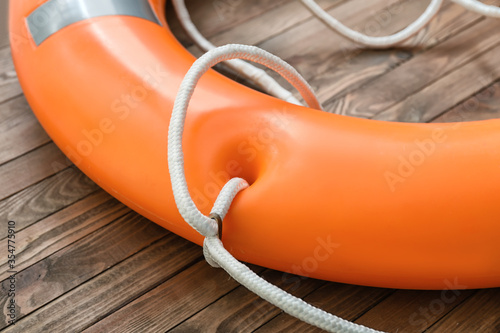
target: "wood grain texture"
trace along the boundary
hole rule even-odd
[[[313,17],[259,44],[259,46],[281,57],[291,64],[308,80],[319,75],[329,68],[335,68],[338,64],[349,60],[351,53],[359,53],[357,45],[347,41],[342,37],[334,33]],[[343,23],[356,29],[363,31],[367,21],[375,14],[398,3],[398,0],[365,2],[361,0],[344,2],[328,11],[333,17],[342,18]],[[387,25],[380,33],[387,33],[398,30],[398,28]]]
[[[0,104],[5,101],[14,97],[23,94],[17,78],[11,56],[10,47],[5,47],[0,49]]]
[[[8,3],[6,2],[1,2],[0,5],[0,48],[6,46],[8,43],[8,29],[7,25],[8,19],[7,21],[8,14],[7,16],[8,10]]]
[[[114,228],[105,226],[124,214],[129,210],[107,195],[96,195],[87,209],[89,210],[73,217],[74,212],[68,212],[69,216],[60,220],[55,216],[46,223],[36,223],[40,230],[29,230],[35,228],[28,228],[16,235],[16,252],[19,259],[15,268],[22,272],[18,274],[19,283],[16,287],[18,292],[17,305],[19,309],[19,318],[21,318],[113,264],[120,253],[121,248],[113,248],[127,240],[122,239],[123,234],[116,232],[116,222]],[[130,217],[118,220],[124,225],[119,225],[120,231],[130,223],[140,232],[147,224],[143,223],[138,227],[142,219]],[[99,247],[91,244],[99,235],[110,241]],[[2,285],[5,289],[9,283],[7,277],[2,275]],[[0,298],[0,303],[4,305],[8,299],[4,293]],[[85,202],[74,205],[75,209],[81,209]],[[106,254],[107,250],[116,255],[111,257]],[[138,250],[133,248],[130,253],[124,252],[129,255]],[[126,246],[132,246],[134,242],[129,242]],[[133,240],[139,239],[136,235]],[[30,238],[36,238],[33,242]]]
[[[215,35],[238,26],[244,22],[260,15],[287,2],[292,2],[292,0],[279,0],[275,1],[257,0],[249,2],[241,0],[220,0],[210,1],[197,0],[186,2],[186,6],[190,14],[191,19],[207,39]],[[188,45],[192,45],[192,41],[186,36],[175,15],[173,8],[170,3],[167,9],[167,16],[170,28],[182,44]]]
[[[232,292],[217,300],[217,301],[182,323],[169,332],[175,333],[204,332],[208,331],[213,332],[249,332],[258,328],[281,313],[279,309],[255,295],[242,286]],[[299,277],[283,273],[270,270],[266,270],[261,276],[271,283],[293,294],[298,297],[303,297],[325,284],[326,282],[313,279],[303,279]]]
[[[84,332],[164,332],[186,319],[196,312],[211,304],[214,300],[235,289],[239,285],[222,270],[212,268],[205,262],[199,262],[121,309],[88,329]],[[262,268],[257,268],[257,271],[262,271]]]
[[[211,268],[203,260],[201,248],[174,235],[133,212],[108,195],[70,163],[50,140],[36,120],[20,90],[8,48],[0,48],[0,221],[14,220],[18,231],[17,300],[18,324],[6,327],[7,278],[5,254],[0,255],[0,332],[175,332],[316,332],[320,331],[285,314],[239,285],[220,269]],[[188,0],[187,4],[196,25],[215,44],[234,42],[256,44],[284,58],[299,70],[310,82],[328,111],[346,115],[400,121],[450,122],[497,118],[500,114],[500,41],[497,37],[500,20],[484,18],[449,1],[445,2],[436,18],[404,47],[373,51],[358,46],[332,32],[316,19],[298,1]],[[389,332],[475,332],[500,333],[500,289],[461,291],[409,291],[362,287],[302,278],[251,265],[253,271],[311,303],[346,319]],[[430,0],[318,0],[321,6],[347,25],[371,35],[386,35],[400,30],[422,13]],[[173,32],[194,55],[202,54],[181,31],[169,3],[167,10]],[[6,228],[0,227],[0,253],[6,246]],[[488,4],[500,5],[500,0],[484,0]]]
[[[341,97],[348,92],[363,86],[391,71],[415,56],[428,50],[481,20],[478,16],[466,11],[459,6],[448,4],[442,8],[434,21],[419,34],[408,41],[407,45],[416,45],[412,48],[383,50],[367,50],[331,32],[314,19],[297,26],[283,34],[262,43],[263,47],[272,51],[283,57],[300,71],[314,88],[327,111],[346,114],[339,106],[351,111],[352,105],[344,102],[352,100],[349,95],[346,100]],[[390,2],[390,6],[384,6],[383,2],[374,2],[369,5],[351,2],[339,6],[330,12],[337,17],[346,17],[345,22],[364,32],[374,35],[387,35],[398,31],[411,21],[408,17],[417,16],[425,7],[425,3],[415,1],[411,2]],[[370,94],[378,96],[378,91],[369,87]],[[318,42],[314,35],[322,35],[322,43]],[[297,40],[300,42],[290,45],[289,40]],[[316,50],[313,54],[309,50]],[[389,90],[386,85],[384,90]]]
[[[492,24],[496,26],[500,22],[494,21],[482,20],[456,35],[452,36],[435,47],[410,58],[405,62],[400,64],[395,68],[343,96],[331,100],[327,105],[329,112],[360,117],[371,117],[387,109],[410,95],[419,91],[434,81],[469,62],[499,43],[495,35],[490,33]],[[459,16],[449,15],[452,22],[462,22],[462,28],[471,22],[462,20],[467,16],[473,19],[473,14],[463,14]],[[457,11],[457,6],[448,6],[447,9]],[[478,34],[485,38],[477,38]],[[341,68],[341,72],[346,71]]]
[[[215,45],[222,45],[230,43],[237,43],[257,45],[273,37],[283,34],[288,30],[312,18],[312,14],[308,10],[304,10],[304,6],[298,1],[287,1],[282,5],[273,7],[258,15],[251,18],[215,35],[211,36],[210,41]],[[322,0],[317,2],[324,10],[330,10],[347,0]],[[208,32],[201,24],[200,29],[204,35],[209,37]],[[248,31],[255,31],[249,35]],[[257,25],[259,30],[254,30]],[[207,21],[203,18],[202,21]]]
[[[18,270],[22,270],[43,259],[72,243],[101,228],[112,221],[130,211],[131,210],[109,196],[106,192],[101,191],[84,199],[30,226],[16,232],[16,253],[19,257],[16,261],[16,266]],[[3,258],[0,262],[0,280],[6,279],[8,275],[7,258]],[[7,247],[7,239],[0,240],[0,246]]]
[[[493,84],[485,88],[476,94],[434,119],[433,122],[451,122],[474,121],[485,120],[489,119],[500,118],[500,84],[498,81]]]
[[[52,261],[46,259],[40,263],[45,274],[35,273],[35,279],[49,274],[54,280],[50,285],[53,289],[50,295],[60,287],[66,292],[55,301],[47,304],[13,326],[8,326],[5,332],[76,332],[82,330],[127,304],[147,291],[152,289],[185,268],[200,257],[201,251],[199,247],[169,233],[159,241],[155,242],[141,251],[137,248],[131,250],[128,246],[130,239],[134,239],[134,234],[145,228],[153,228],[150,235],[154,237],[165,234],[165,230],[140,218],[135,220],[126,219],[114,224],[114,229],[104,230],[91,238],[81,240],[81,246],[70,249],[70,254],[59,259],[58,269],[51,268]],[[78,279],[72,288],[65,287],[75,279]],[[146,244],[150,243],[153,237],[146,237]],[[40,292],[47,292],[45,288],[36,288]],[[96,270],[103,272],[95,277]],[[125,223],[130,223],[128,229]],[[128,237],[123,237],[124,232]],[[23,280],[21,275],[18,280]],[[113,248],[108,247],[115,244]]]
[[[304,10],[304,6],[298,1],[287,1],[283,5],[270,8],[259,15],[254,16],[218,34],[212,36],[209,29],[197,21],[193,18],[194,23],[203,35],[209,39],[215,45],[222,45],[230,43],[236,43],[258,45],[274,36],[277,36],[291,28],[309,19],[313,16],[308,10]],[[216,66],[215,68],[224,74],[239,82],[243,82],[251,87],[256,88],[253,83],[240,78],[238,74],[223,66]],[[317,2],[325,10],[333,8],[347,0],[322,0]],[[194,45],[188,40],[181,39],[184,45],[192,54],[198,57],[204,52]],[[280,77],[274,77],[284,86],[291,87],[288,83]],[[174,32],[177,25],[176,18],[172,16]],[[256,25],[260,27],[258,30],[255,29]],[[254,32],[248,35],[248,31]],[[203,18],[204,22],[208,18]],[[183,32],[179,33],[183,36]]]
[[[98,186],[82,173],[74,167],[70,167],[36,184],[34,184],[24,190],[1,201],[0,202],[0,220],[5,221],[11,220],[16,221],[16,226],[17,230],[21,230],[56,212],[65,207],[74,203],[88,195],[98,190]],[[5,228],[0,228],[0,239],[6,238],[6,232]]]
[[[431,333],[446,332],[462,333],[477,332],[500,332],[500,288],[484,290],[478,291],[475,296],[470,298],[460,306],[456,308],[451,312],[442,320],[434,324],[427,332]]]
[[[500,45],[498,45],[482,54],[473,61],[465,64],[458,69],[451,72],[428,85],[421,90],[408,96],[402,101],[375,116],[374,119],[395,121],[418,122],[427,122],[439,116],[445,111],[465,100],[470,96],[478,92],[500,78],[500,64],[497,60],[500,56]]]
[[[5,163],[36,148],[48,143],[50,139],[32,112],[26,100],[23,96],[19,96],[1,104],[0,105],[0,165]]]
[[[0,201],[46,178],[55,174],[70,165],[72,164],[57,147],[54,143],[49,143],[33,151],[28,153],[0,166],[0,174],[3,176],[0,179]]]
[[[324,310],[348,320],[354,320],[360,316],[368,309],[375,305],[392,293],[390,289],[360,287],[346,284],[329,283],[303,298],[304,300]],[[313,327],[299,320],[284,313],[282,313],[256,331],[257,333],[272,332],[322,332],[322,330]]]
[[[383,331],[392,332],[423,332],[446,315],[465,300],[473,295],[474,291],[466,290],[423,291],[405,290],[398,290],[369,310],[356,320],[357,324],[368,325],[372,328]],[[452,280],[449,285],[453,285]]]

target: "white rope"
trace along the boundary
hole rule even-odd
[[[222,242],[217,237],[207,237],[204,242],[204,246],[211,255],[211,259],[218,263],[225,271],[237,281],[248,289],[267,301],[280,308],[285,312],[303,321],[329,332],[348,333],[373,333],[378,331],[356,324],[340,318],[315,307],[268,282],[256,274],[246,266],[234,258],[223,246]]]
[[[279,58],[257,47],[235,44],[231,44],[211,50],[195,61],[182,82],[174,104],[169,130],[168,145],[169,165],[176,202],[182,216],[192,227],[205,236],[213,236],[217,234],[217,227],[212,219],[205,216],[197,209],[188,192],[184,171],[182,147],[182,135],[187,107],[197,82],[206,71],[218,63],[235,58],[243,58],[267,66],[280,74],[293,86],[299,91],[306,102],[312,108],[321,109],[319,102],[309,85],[294,68]],[[227,190],[231,193],[237,185],[233,186]],[[225,193],[226,187],[224,187],[221,193]]]
[[[346,26],[323,10],[314,0],[300,0],[316,17],[333,30],[356,43],[369,47],[376,48],[387,48],[398,45],[407,40],[416,34],[432,20],[441,7],[443,0],[432,0],[422,15],[414,22],[404,29],[390,36],[378,37],[368,36],[352,29]],[[485,4],[477,0],[451,0],[471,11],[478,13],[485,16],[500,18],[500,8],[495,6]]]
[[[261,89],[271,95],[291,103],[301,105],[300,101],[295,98],[292,93],[283,87],[263,70],[252,65],[240,59],[234,59],[226,62],[226,65],[234,71],[257,85]],[[192,21],[188,11],[183,0],[173,0],[172,2],[177,15],[182,26],[188,35],[201,50],[208,51],[216,47],[201,34]]]
[[[392,35],[381,37],[375,37],[366,35],[350,28],[346,26],[325,11],[313,0],[300,0],[312,13],[333,30],[347,38],[357,43],[374,48],[388,48],[399,44],[410,38],[416,34],[432,20],[441,7],[443,0],[432,0],[422,15],[416,20],[404,29]]]
[[[469,10],[485,16],[491,17],[500,18],[500,8],[496,6],[491,5],[487,5],[479,1],[475,0],[451,0],[454,2],[460,5]]]
[[[190,195],[186,181],[184,170],[184,158],[182,148],[182,139],[185,120],[188,105],[197,83],[203,74],[216,64],[230,59],[239,58],[259,63],[274,70],[280,74],[298,90],[310,107],[319,108],[319,103],[311,88],[295,69],[279,58],[257,47],[233,44],[213,49],[195,61],[183,80],[181,84],[175,101],[169,126],[168,141],[168,164],[175,201],[180,213],[187,223],[205,237],[204,244],[204,254],[208,263],[216,267],[221,267],[225,270],[237,281],[255,293],[289,314],[310,324],[330,332],[349,333],[373,333],[377,331],[358,325],[342,319],[313,306],[269,283],[257,275],[247,267],[236,260],[224,247],[218,236],[218,225],[215,220],[203,215],[196,207]],[[223,219],[237,193],[248,186],[247,182],[240,178],[232,178],[222,189],[217,198],[212,211]]]

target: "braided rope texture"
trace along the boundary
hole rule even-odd
[[[259,63],[274,70],[281,75],[293,86],[298,90],[308,105],[313,108],[321,109],[320,103],[309,85],[294,68],[276,56],[256,47],[236,44],[230,44],[211,50],[195,61],[182,82],[175,100],[169,127],[168,144],[168,160],[175,200],[180,212],[183,217],[193,228],[206,237],[217,235],[217,226],[214,221],[200,212],[195,205],[189,193],[184,173],[184,156],[182,150],[182,138],[187,108],[197,82],[206,71],[218,63],[235,58],[240,58]]]
[[[394,34],[388,36],[378,37],[369,36],[352,29],[346,26],[326,12],[313,0],[301,0],[302,4],[314,15],[330,28],[345,37],[356,43],[372,48],[387,48],[399,45],[416,34],[426,26],[434,17],[442,6],[443,0],[432,0],[422,15],[404,29]],[[487,16],[500,18],[500,8],[482,3],[476,0],[451,0],[471,11]]]
[[[255,84],[261,89],[271,95],[293,104],[302,105],[293,95],[292,93],[283,87],[263,70],[252,65],[240,59],[233,59],[226,62],[227,67],[238,73],[243,77],[249,80]],[[172,2],[177,15],[183,28],[189,36],[202,51],[208,51],[217,48],[201,34],[193,23],[183,0],[173,0]]]
[[[236,44],[232,44],[217,48],[202,36],[192,22],[183,0],[173,0],[174,7],[184,28],[202,50],[211,50],[195,62],[184,78],[175,101],[169,128],[168,141],[168,161],[175,201],[179,211],[188,224],[205,237],[203,251],[206,260],[212,267],[221,267],[238,282],[264,299],[296,318],[329,332],[348,333],[373,333],[378,331],[344,320],[315,307],[267,282],[233,257],[224,247],[222,242],[218,237],[218,226],[216,222],[199,211],[190,196],[184,172],[184,158],[182,150],[182,138],[187,108],[197,83],[201,77],[208,69],[225,60],[229,67],[255,83],[262,89],[270,94],[295,104],[300,104],[291,93],[280,85],[262,70],[239,59],[244,59],[261,64],[276,71],[297,89],[310,107],[322,109],[311,88],[295,69],[278,57],[256,47]],[[355,42],[373,48],[386,48],[398,45],[415,35],[429,23],[441,8],[443,0],[432,0],[422,15],[404,29],[390,36],[378,37],[368,36],[347,27],[324,11],[314,0],[300,0],[310,11],[334,31]],[[211,212],[217,214],[223,219],[227,213],[233,200],[238,193],[250,185],[242,178],[233,178],[227,182],[217,197]],[[476,0],[451,0],[469,10],[488,17],[500,17],[500,8],[484,4]]]
[[[206,261],[214,267],[221,267],[237,281],[261,297],[280,308],[287,313],[301,320],[330,332],[349,333],[372,333],[377,331],[349,322],[313,306],[275,286],[260,277],[233,257],[224,247],[218,236],[218,225],[214,220],[202,214],[195,205],[188,190],[184,169],[184,157],[182,149],[182,138],[188,105],[197,83],[203,74],[210,68],[220,62],[236,58],[240,58],[259,63],[276,71],[298,90],[310,107],[319,109],[320,105],[317,98],[309,85],[294,68],[279,58],[263,50],[253,46],[231,44],[211,50],[196,60],[181,83],[174,105],[169,127],[168,140],[168,164],[175,201],[179,211],[188,224],[205,237],[203,251]],[[248,183],[240,178],[233,178],[227,182],[219,194],[213,206],[212,213],[216,213],[223,219],[237,193],[248,187]]]

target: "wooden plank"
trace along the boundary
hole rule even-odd
[[[80,239],[131,211],[126,207],[108,194],[103,191],[99,191],[83,200],[60,211],[28,227],[17,232],[15,237],[16,257],[16,269],[20,271]],[[9,276],[8,269],[7,257],[0,258],[0,280],[4,280]],[[7,249],[7,239],[0,240],[0,245]]]
[[[334,314],[348,320],[354,320],[392,293],[393,291],[389,289],[363,287],[352,285],[333,283],[329,283],[304,298],[304,300],[326,311]],[[286,314],[282,313],[257,330],[256,333],[275,332],[323,332],[323,331]]]
[[[433,325],[426,333],[450,332],[459,333],[481,332],[482,333],[496,333],[500,332],[500,287],[493,289],[487,289],[478,291],[475,295],[456,308],[442,320]]]
[[[309,12],[298,1],[272,10],[267,13],[252,19],[241,25],[233,28],[225,34],[217,35],[210,39],[217,45],[235,41],[234,35],[238,36],[238,43],[255,44],[283,58],[298,68],[299,72],[303,73],[309,81],[313,78],[309,71],[315,67],[313,66],[304,71],[301,67],[302,61],[306,58],[296,54],[305,51],[328,45],[327,48],[319,50],[318,54],[324,55],[321,61],[325,61],[333,56],[327,53],[337,49],[338,44],[342,44],[344,48],[353,46],[350,42],[346,43],[344,39],[328,29],[318,20],[312,17]],[[333,15],[348,15],[347,24],[354,22],[359,23],[366,21],[370,14],[391,6],[399,2],[398,0],[369,2],[368,6],[364,1],[354,1],[318,2]],[[272,71],[268,70],[269,74],[284,86],[289,87],[288,83]],[[225,74],[238,81],[238,75],[222,69],[218,69]],[[317,35],[322,35],[327,42],[317,46]],[[202,52],[194,48],[188,49],[198,57]],[[348,14],[353,11],[357,11],[358,16]],[[318,65],[318,61],[313,59],[315,65]],[[265,27],[262,29],[255,29],[255,27]],[[294,23],[293,27],[286,22]],[[343,53],[340,58],[346,58]],[[282,15],[283,9],[286,16]],[[248,31],[254,32],[250,35]],[[307,55],[313,57],[312,53]]]
[[[37,149],[7,163],[0,165],[0,173],[2,176],[0,179],[0,201],[26,188],[35,183],[55,174],[71,164],[71,163],[57,147],[54,143],[49,143]]]
[[[307,53],[307,64],[312,63],[317,69],[306,68],[300,71],[307,73],[316,73],[315,78],[310,81],[323,101],[329,97],[360,86],[373,78],[383,74],[398,66],[412,56],[411,52],[393,51],[386,52],[374,51],[361,52],[362,48],[354,47],[348,51],[353,54],[346,55],[346,50],[340,52],[344,58],[349,58],[360,53],[354,61],[343,62],[341,68],[327,68],[324,60],[333,61],[336,54],[330,55],[332,49],[339,50],[342,38],[327,30],[314,18],[306,24],[301,24],[283,34],[264,42],[261,46],[274,51],[273,46],[279,54],[286,58],[289,51],[291,59],[304,59],[296,54],[303,48],[308,49],[314,48],[318,50],[318,45],[310,45],[318,40],[313,35],[332,36],[338,41],[323,42],[325,49],[314,53],[322,55],[325,59],[311,60],[311,55]],[[426,2],[410,2],[391,9],[383,8],[388,3],[376,2],[372,8],[350,2],[331,11],[332,15],[340,17],[348,23],[350,19],[358,19],[358,29],[375,31],[375,36],[395,32],[411,21],[407,16],[416,15],[424,9]],[[464,9],[460,6],[452,4],[444,6],[423,34],[419,34],[413,41],[418,44],[423,43],[427,48],[434,45],[477,22],[481,20],[479,16]],[[348,96],[332,105],[326,104],[327,110],[342,113],[338,108],[350,109],[352,96]],[[490,43],[494,40],[494,35],[481,32],[482,36],[490,36],[484,44]],[[246,27],[237,36],[244,36],[250,28]],[[461,45],[462,49],[468,47],[466,42]],[[370,101],[368,105],[381,105]],[[389,13],[391,17],[389,21],[385,16]],[[381,87],[387,87],[385,80]],[[361,11],[350,15],[355,10]],[[409,79],[403,80],[408,85]],[[379,89],[377,93],[372,95],[379,96]],[[375,25],[378,29],[370,28]],[[428,57],[422,61],[427,62]],[[313,26],[319,24],[319,28]],[[233,30],[239,30],[236,26]],[[474,40],[478,40],[474,34]],[[436,56],[436,52],[430,56]],[[367,17],[371,20],[366,22]],[[250,19],[249,24],[254,22]],[[220,43],[230,40],[226,39]],[[326,31],[319,32],[322,29]]]
[[[73,332],[80,331],[173,276],[192,262],[199,259],[202,251],[199,247],[176,236],[144,218],[134,214],[129,215],[80,240],[74,244],[18,274],[19,302],[26,307],[20,307],[23,316],[27,314],[23,309],[34,310],[31,314],[19,320],[15,326],[8,326],[4,332]],[[163,236],[159,241],[154,241]]]
[[[7,25],[8,21],[8,3],[7,1],[4,1],[0,2],[0,48],[6,46],[8,43],[8,29]]]
[[[88,328],[85,332],[163,332],[175,326],[198,311],[204,308],[215,300],[234,289],[238,286],[237,282],[230,278],[223,270],[210,267],[205,261],[196,264],[142,296],[96,324]],[[264,270],[261,268],[254,268],[258,272]]]
[[[496,82],[481,91],[433,120],[433,122],[450,122],[473,121],[484,120],[496,118],[500,118],[500,82]]]
[[[335,68],[336,63],[348,60],[346,56],[351,51],[360,49],[356,45],[331,30],[315,17],[310,18],[277,36],[270,38],[263,42],[259,46],[279,56],[287,61],[297,69],[308,80],[320,74],[328,68]],[[373,17],[378,17],[377,13],[385,11],[397,4],[399,0],[379,1],[366,2],[361,0],[351,0],[343,3],[329,10],[330,15],[342,20],[345,25],[364,31],[364,24]],[[380,33],[390,32],[399,29],[390,25],[381,28]],[[320,41],[316,36],[321,36]]]
[[[16,230],[21,230],[73,203],[96,191],[99,187],[75,167],[70,167],[14,195],[0,202],[0,220],[5,221],[12,220],[16,222]],[[0,228],[0,240],[6,237],[6,228]]]
[[[215,302],[170,331],[168,331],[173,333],[206,332],[250,332],[258,328],[276,316],[280,314],[281,310],[260,298],[248,290],[244,287],[240,286],[230,293],[219,299]],[[303,297],[325,284],[326,282],[314,279],[302,279],[297,276],[292,276],[281,272],[270,270],[265,270],[267,271],[261,276],[271,283],[293,294],[298,297]]]
[[[248,2],[241,0],[220,0],[212,1],[195,0],[191,1],[186,1],[186,6],[193,22],[207,39],[219,33],[236,27],[246,21],[262,14],[287,2],[291,2],[291,0],[278,0],[274,1],[258,0]],[[172,6],[168,1],[167,10],[167,17],[170,28],[180,42],[187,46],[192,45],[190,38],[186,36],[183,30],[179,24]]]
[[[11,51],[9,46],[3,46],[5,47],[0,47],[0,73],[4,74],[2,73],[8,72],[14,70],[14,67],[11,55]]]
[[[498,45],[493,48],[485,52],[475,59],[446,75],[440,78],[416,93],[409,96],[407,98],[375,116],[374,119],[396,121],[419,122],[427,122],[437,117],[450,108],[467,99],[474,94],[488,86],[493,82],[500,78],[500,64],[498,60],[500,56],[500,46]]]
[[[222,45],[230,43],[239,43],[253,45],[257,45],[271,38],[279,35],[311,18],[312,14],[298,1],[291,1],[267,10],[263,13],[233,27],[229,30],[226,30],[211,37],[210,40],[214,45]],[[321,0],[316,2],[325,10],[330,10],[346,1],[346,0]],[[209,31],[199,31],[204,34]],[[254,28],[259,27],[259,29]]]
[[[24,96],[20,96],[0,105],[0,165],[23,154],[40,146],[48,143],[50,139],[32,112]]]
[[[484,20],[447,40],[429,51],[421,53],[393,70],[378,77],[360,88],[332,101],[328,107],[328,111],[340,114],[362,117],[371,117],[385,110],[410,95],[419,91],[439,78],[455,70],[459,69],[465,64],[473,60],[499,43],[498,39],[488,32],[494,27],[500,27],[500,22]]]
[[[121,204],[117,204],[116,200],[110,199],[109,195],[99,195],[94,197],[93,201],[88,208],[82,203],[75,205],[80,211],[84,206],[87,211],[82,212],[74,218],[70,216],[58,216],[65,220],[59,222],[54,215],[52,224],[41,222],[35,225],[41,230],[29,230],[16,234],[16,252],[17,258],[16,263],[17,279],[16,290],[17,294],[16,303],[19,307],[18,318],[23,317],[38,307],[48,302],[88,278],[93,273],[88,268],[93,256],[79,259],[73,255],[78,244],[89,245],[79,240],[97,229],[109,223],[126,212]],[[2,294],[0,298],[0,304],[6,305],[8,295]],[[6,279],[8,275],[2,266],[2,279]],[[102,269],[102,265],[97,264],[91,268]],[[2,282],[3,287],[8,286],[8,279]],[[70,247],[64,248],[75,241],[80,241]],[[6,326],[3,320],[0,324],[0,329]],[[111,245],[115,246],[118,242],[114,241]],[[96,263],[103,261],[95,259]],[[76,213],[71,211],[66,214]],[[62,263],[65,267],[59,267]],[[114,237],[109,237],[112,241]],[[85,274],[82,269],[86,269]]]
[[[367,50],[355,45],[321,26],[313,20],[296,27],[277,37],[271,39],[260,45],[283,57],[300,71],[311,84],[328,111],[332,112],[338,107],[346,104],[344,100],[334,103],[336,99],[348,92],[365,85],[372,80],[396,68],[410,59],[415,55],[424,52],[482,19],[478,16],[465,10],[459,6],[448,4],[442,8],[437,17],[425,30],[410,41],[419,46],[411,49]],[[413,1],[399,5],[394,3],[387,7],[382,6],[380,2],[373,2],[371,8],[366,8],[366,4],[355,6],[349,2],[336,8],[332,11],[333,15],[354,26],[359,30],[364,31],[368,30],[376,32],[375,35],[384,35],[396,32],[403,27],[410,21],[407,17],[421,12],[423,3]],[[314,35],[321,35],[323,39],[320,45]],[[366,12],[360,10],[364,5]],[[347,96],[347,101],[352,100]]]
[[[469,297],[474,294],[474,291],[468,290],[421,291],[409,290],[398,290],[365,313],[360,318],[355,321],[358,324],[364,325],[374,329],[389,332],[398,332],[419,333],[424,331],[434,323],[438,321]]]
[[[276,309],[228,279],[224,271],[211,269],[201,261],[170,279],[172,275],[200,258],[200,249],[192,245],[194,253],[183,259],[185,252],[173,250],[168,257],[158,251],[153,255],[143,255],[156,235],[144,233],[141,245],[134,250],[126,245],[135,229],[127,224],[126,232],[115,222],[99,229],[97,225],[104,222],[96,216],[112,214],[114,205],[99,201],[106,197],[101,191],[91,195],[98,187],[71,167],[48,178],[17,173],[1,173],[2,177],[23,177],[21,189],[0,202],[0,215],[4,220],[13,219],[23,228],[24,269],[19,278],[22,316],[29,315],[7,331],[78,331],[88,328],[88,332],[127,331],[156,332],[173,328],[174,332],[215,330],[226,331],[314,331],[311,327],[285,315],[279,313]],[[451,3],[446,4],[435,21],[414,39],[423,46],[405,50],[369,51],[361,49],[330,32],[295,1],[267,2],[259,10],[253,3],[236,0],[218,0],[237,8],[227,21],[215,17],[214,3],[197,1],[188,2],[202,28],[209,32],[211,40],[218,43],[237,39],[275,48],[294,64],[300,66],[329,107],[350,109],[347,104],[379,108],[383,111],[435,84],[436,94],[422,95],[415,100],[433,98],[445,115],[427,120],[484,118],[499,111],[496,77],[473,78],[473,88],[454,100],[443,102],[437,99],[451,84],[449,76],[466,64],[478,63],[480,56],[498,46],[493,33],[499,21],[486,20]],[[327,283],[324,287],[315,290],[306,299],[336,314],[374,327],[397,331],[421,331],[431,325],[430,332],[454,331],[457,326],[459,332],[498,332],[498,305],[493,304],[498,298],[494,288],[490,299],[483,293],[465,292],[454,302],[445,305],[442,313],[428,317],[419,310],[439,305],[435,300],[442,300],[439,292],[392,291]],[[36,137],[23,143],[23,135],[19,135],[9,144],[2,142],[8,138],[4,130],[12,127],[11,134],[15,136],[23,127],[26,135],[32,133],[27,128],[36,121],[26,113],[22,116],[9,108],[18,101],[14,94],[17,79],[2,91],[0,77],[0,98],[6,93],[0,112],[8,120],[0,122],[0,165],[0,169],[36,152]],[[331,12],[343,10],[345,22],[362,29],[382,19],[389,2],[381,0],[368,3],[358,0],[333,8],[339,1],[332,2]],[[388,21],[381,21],[384,28],[374,33],[381,34],[391,29],[398,29],[419,14],[426,2],[404,1],[398,16]],[[169,260],[173,253],[180,260],[167,276],[161,276],[159,270],[172,269],[162,261]],[[79,211],[97,223],[88,225],[77,217]],[[266,271],[273,282],[279,283],[280,272]],[[324,282],[309,279],[302,283],[320,283]],[[0,55],[0,69],[3,64],[9,64]],[[0,186],[12,180],[0,178]],[[463,87],[451,85],[455,93]],[[5,230],[0,230],[0,239],[4,238]],[[473,311],[485,304],[483,311]],[[254,8],[247,16],[244,10]],[[468,80],[457,75],[456,80]],[[47,245],[50,251],[41,253]],[[333,295],[340,290],[342,296]],[[274,46],[273,40],[282,43]],[[352,288],[343,293],[342,288]],[[134,261],[141,254],[143,259]]]
[[[17,77],[11,57],[10,47],[0,48],[0,104],[5,101],[21,94],[22,94],[22,91],[18,81]]]
[[[257,45],[272,37],[277,35],[306,20],[311,18],[312,14],[298,1],[293,1],[273,8],[240,24],[213,36],[209,39],[215,45],[222,45],[230,43],[236,43]],[[247,85],[257,90],[261,89],[256,87],[253,82],[247,81],[231,70],[223,66],[216,66],[215,69],[234,80],[241,83],[243,82]],[[316,3],[325,9],[330,9],[347,0],[321,0]],[[204,52],[194,45],[190,46],[185,44],[189,51],[197,57],[201,56]],[[285,87],[290,85],[278,76],[276,79]],[[204,35],[209,31],[199,31]],[[258,31],[254,27],[259,27]],[[251,35],[247,31],[252,31]]]

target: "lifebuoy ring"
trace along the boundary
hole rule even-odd
[[[497,199],[500,186],[500,120],[452,124],[416,124],[375,121],[330,114],[284,102],[237,84],[211,70],[202,78],[190,105],[184,142],[186,176],[191,194],[200,210],[207,215],[221,188],[229,178],[239,176],[252,185],[237,196],[225,220],[222,238],[226,248],[238,259],[287,272],[346,283],[393,288],[439,289],[456,280],[468,288],[500,287],[500,206]],[[39,120],[55,142],[74,163],[108,192],[138,212],[179,235],[201,245],[203,238],[184,222],[175,206],[167,165],[167,133],[172,106],[181,80],[195,59],[176,41],[168,29],[164,14],[164,0],[18,0],[10,2],[10,25],[12,52],[19,79],[28,100]]]

